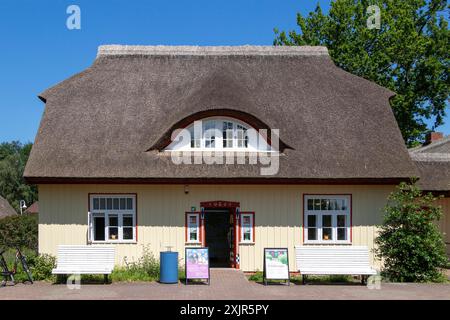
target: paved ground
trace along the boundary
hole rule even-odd
[[[66,285],[55,285],[43,282],[38,282],[32,285],[19,284],[14,286],[0,288],[0,299],[138,299],[198,299],[202,300],[215,299],[233,300],[248,299],[274,300],[279,299],[310,299],[314,300],[323,299],[450,299],[450,284],[381,284],[381,289],[369,289],[365,286],[357,284],[297,285],[292,284],[288,287],[284,285],[273,285],[267,286],[247,281],[242,272],[231,269],[211,269],[211,285],[191,285],[187,286],[183,284],[166,285],[157,283],[116,283],[103,285],[95,284],[81,285],[80,289],[69,290]]]

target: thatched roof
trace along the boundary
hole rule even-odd
[[[6,199],[4,199],[1,195],[0,197],[0,219],[9,216],[18,214],[16,212]]]
[[[412,149],[410,149],[411,158],[413,159],[420,173],[420,179],[418,182],[419,187],[423,190],[427,191],[446,192],[450,192],[450,135],[440,140],[433,142],[430,144]]]
[[[101,46],[92,66],[42,93],[40,97],[47,105],[24,175],[30,182],[83,181],[135,182],[168,181],[208,181],[212,179],[237,182],[266,180],[283,182],[290,181],[337,181],[384,182],[407,178],[418,174],[408,154],[389,103],[392,92],[371,82],[346,72],[335,66],[324,47],[189,47],[139,46]],[[261,177],[258,165],[174,165],[159,144],[175,124],[200,112],[244,113],[273,129],[280,129],[283,152],[278,175]]]

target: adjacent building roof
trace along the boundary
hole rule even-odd
[[[351,74],[335,66],[324,47],[281,47],[259,46],[214,47],[175,46],[100,46],[96,60],[91,67],[43,92],[40,97],[47,105],[24,174],[28,181],[36,183],[73,181],[144,182],[178,181],[183,182],[209,181],[258,182],[262,180],[304,182],[332,181],[391,182],[417,175],[417,171],[409,156],[389,103],[394,93],[369,81]],[[218,115],[239,114],[272,129],[279,129],[282,151],[279,172],[274,176],[261,176],[258,165],[175,165],[161,143],[176,125],[199,114]]]
[[[38,214],[39,212],[39,208],[38,201],[35,202],[23,212],[26,214]]]
[[[429,191],[446,192],[450,192],[450,135],[441,139],[420,147],[410,149],[410,154],[416,165],[420,173],[420,179],[417,184],[424,190]]]
[[[14,215],[18,214],[16,212],[6,199],[1,196],[0,197],[0,219],[5,217]]]

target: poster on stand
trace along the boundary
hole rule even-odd
[[[288,248],[264,248],[264,283],[267,284],[267,280],[286,280],[288,284],[290,279],[289,275],[289,271]]]
[[[209,256],[208,248],[202,247],[197,247],[193,248],[185,248],[185,264],[186,280],[186,284],[188,284],[188,280],[207,280],[208,284],[210,284]]]

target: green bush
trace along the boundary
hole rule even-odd
[[[137,261],[129,262],[125,261],[125,266],[121,267],[116,267],[111,276],[112,281],[154,281],[159,279],[160,271],[160,267],[159,260],[155,257],[151,251],[149,246],[144,246],[143,254]]]
[[[41,254],[28,258],[29,266],[31,272],[34,280],[54,280],[56,276],[52,275],[52,271],[56,266],[56,257],[48,254]]]
[[[38,246],[38,219],[37,215],[19,215],[15,216],[10,216],[0,219],[0,247],[13,248],[19,247],[22,248],[28,248],[37,252]]]
[[[383,262],[382,275],[392,281],[401,282],[416,282],[439,281],[443,279],[440,268],[446,266],[448,262],[446,254],[444,241],[436,223],[442,215],[442,209],[434,204],[436,199],[431,194],[423,195],[414,183],[401,183],[390,196],[388,205],[384,208],[385,214],[383,224],[376,240],[377,247],[375,251],[377,255]]]

